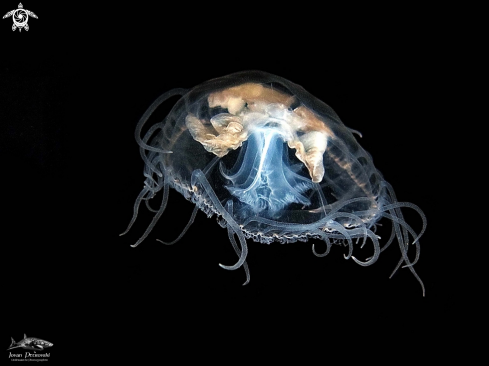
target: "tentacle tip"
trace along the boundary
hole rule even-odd
[[[219,266],[224,269],[229,270],[236,270],[238,268],[240,268],[235,266],[237,265],[231,266],[227,266],[219,263]]]
[[[373,263],[369,263],[368,259],[366,262],[364,262],[359,260],[354,256],[352,255],[351,257],[354,262],[362,266],[367,266],[371,264]]]
[[[134,248],[138,246],[140,244],[138,243],[135,244],[129,245]]]
[[[249,280],[247,280],[241,285],[243,286],[247,285],[249,282]]]

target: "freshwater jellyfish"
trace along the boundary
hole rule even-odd
[[[139,245],[153,229],[166,208],[170,188],[174,189],[196,205],[189,221],[180,236],[170,244],[179,240],[190,227],[199,209],[209,217],[216,216],[219,224],[228,231],[228,237],[238,257],[234,265],[219,265],[224,269],[233,270],[243,267],[246,274],[246,285],[251,278],[246,259],[248,251],[247,239],[266,244],[276,241],[281,243],[306,242],[314,238],[325,242],[326,250],[319,254],[312,245],[313,254],[320,257],[327,256],[333,243],[346,247],[344,257],[362,266],[369,266],[376,262],[381,252],[397,240],[401,257],[391,276],[403,265],[409,269],[420,284],[424,295],[424,285],[413,267],[419,258],[421,237],[426,229],[426,218],[422,211],[412,203],[398,202],[392,187],[375,167],[371,155],[361,147],[354,135],[359,133],[345,126],[331,107],[314,97],[303,88],[281,77],[260,71],[245,71],[207,81],[189,90],[173,89],[160,96],[147,110],[137,125],[135,135],[144,164],[145,185],[135,202],[133,216],[124,234],[128,232],[136,219],[142,200],[155,215],[145,232],[133,246]],[[143,127],[150,116],[163,102],[176,95],[181,96],[163,121],[154,125],[141,137]],[[422,220],[422,229],[417,233],[404,219],[402,209],[416,210]],[[392,223],[391,235],[382,246],[375,232],[381,218]],[[367,243],[373,246],[374,254],[363,262],[353,255],[355,245],[363,246]],[[148,203],[161,190],[162,198],[159,209],[153,210]],[[415,251],[414,261],[407,256],[411,245]]]

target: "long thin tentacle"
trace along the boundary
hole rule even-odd
[[[231,228],[238,237],[242,248],[241,255],[237,263],[232,266],[227,266],[219,264],[222,268],[230,270],[234,270],[240,267],[244,262],[246,258],[248,252],[247,247],[246,240],[242,232],[240,227],[233,218],[224,208],[217,197],[210,185],[203,172],[199,168],[192,173],[191,181],[193,186],[197,189],[196,184],[200,184],[207,195],[208,195],[214,206],[222,216],[225,221],[227,226]]]
[[[370,259],[365,262],[360,261],[353,256],[351,258],[358,264],[362,266],[367,266],[371,265],[376,262],[380,254],[380,248],[379,243],[377,237],[371,230],[367,230],[367,234],[370,238],[372,241],[374,245],[374,254]]]
[[[131,245],[133,247],[137,247],[149,234],[152,230],[163,213],[167,205],[168,201],[169,188],[169,184],[166,180],[165,176],[165,181],[163,189],[163,196],[161,204],[159,210],[155,215],[152,220],[145,232],[135,244]]]
[[[194,208],[191,216],[190,219],[185,227],[178,237],[174,240],[170,242],[165,242],[159,239],[155,239],[158,241],[166,245],[172,245],[179,241],[185,234],[188,230],[194,221],[197,213],[198,211],[198,206],[195,206]]]
[[[144,197],[148,192],[149,190],[145,187],[139,194],[134,204],[133,213],[133,215],[130,222],[129,223],[127,229],[122,233],[118,235],[120,236],[125,235],[131,228],[135,221],[138,215],[139,208],[140,204]]]
[[[241,251],[238,246],[235,240],[234,235],[235,234],[231,227],[227,225],[228,236],[233,248],[238,256],[239,258],[241,255]],[[246,260],[243,264],[243,267],[245,271],[246,275],[246,280],[243,284],[243,286],[248,284],[250,280],[250,275],[248,266]],[[226,208],[228,212],[232,215],[233,213],[233,202],[232,200],[228,200],[226,204]]]
[[[323,240],[324,240],[327,246],[326,250],[324,253],[320,254],[316,252],[315,248],[315,244],[313,242],[312,248],[313,254],[318,257],[323,257],[327,255],[330,251],[332,245],[329,237],[326,233],[322,232],[321,233],[322,237],[323,235]]]
[[[165,101],[173,96],[178,95],[183,95],[186,93],[186,89],[181,88],[177,88],[168,91],[156,99],[145,112],[136,126],[135,135],[136,140],[141,147],[147,150],[162,153],[169,153],[169,151],[164,150],[153,147],[148,145],[142,140],[140,136],[142,129],[144,125],[152,114],[156,109],[158,107]]]
[[[174,240],[170,242],[165,242],[159,239],[155,239],[158,241],[166,245],[172,245],[179,241],[186,233],[194,221],[199,208],[198,208],[197,204],[194,208],[190,218],[187,224],[183,230],[178,237]],[[215,157],[207,166],[204,170],[204,174],[207,175],[214,167],[218,160],[218,157]],[[154,212],[158,212],[157,210],[153,210],[149,205],[147,200],[146,204],[149,210]]]

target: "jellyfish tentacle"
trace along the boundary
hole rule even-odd
[[[424,214],[416,205],[402,202],[397,202],[387,206],[383,209],[390,211],[392,213],[383,212],[382,216],[389,218],[393,223],[393,227],[396,231],[396,233],[401,250],[402,256],[402,260],[412,269],[412,267],[417,261],[419,257],[419,238],[423,235],[426,228],[426,218]],[[423,221],[423,226],[421,232],[416,235],[415,231],[407,224],[403,217],[399,217],[400,207],[409,207],[415,209],[421,217]],[[413,244],[416,244],[416,255],[415,262],[412,264],[407,255],[409,243],[407,233],[410,233],[414,239]],[[400,264],[398,264],[391,277],[399,268]],[[402,228],[403,233],[406,233],[403,237],[400,228]],[[399,211],[395,210],[399,209]]]
[[[146,207],[149,211],[155,213],[159,211],[157,210],[152,208],[149,203],[149,199],[145,199],[145,203]]]
[[[404,261],[408,265],[412,264],[409,259],[407,255],[408,251],[408,243],[404,244],[403,237],[400,230],[399,226],[403,227],[403,232],[407,232],[406,227],[401,225],[397,221],[393,221],[394,226],[398,240],[401,251],[401,258],[398,264],[393,272],[389,278],[390,278],[394,275]],[[423,293],[423,298],[425,295],[425,288],[423,283],[421,279],[412,266],[407,266],[411,272],[421,285]]]
[[[144,125],[155,110],[164,102],[168,99],[174,96],[179,95],[184,95],[188,90],[181,88],[176,88],[171,90],[170,90],[159,97],[153,102],[143,115],[138,123],[136,127],[135,136],[137,142],[140,146],[146,150],[161,153],[168,153],[168,151],[153,147],[147,144],[142,140],[140,136],[142,129]]]
[[[384,181],[382,185],[386,188],[388,196],[391,200],[391,204],[395,205],[397,206],[391,206],[394,208],[394,212],[387,206],[386,206],[382,209],[385,211],[390,209],[392,214],[400,219],[404,220],[404,218],[400,207],[397,198],[393,188],[388,182]],[[402,233],[404,240],[405,241],[407,246],[408,238],[408,233],[406,229],[402,227]],[[402,240],[401,234],[397,231],[399,227],[398,225],[395,225],[396,230],[396,234],[398,238],[399,243],[401,246],[401,242],[399,240],[403,241]],[[421,212],[422,219],[424,215],[425,214]]]
[[[353,255],[351,258],[358,264],[362,266],[369,266],[376,262],[380,254],[380,246],[376,235],[369,229],[368,228],[367,233],[367,234],[370,238],[371,239],[374,246],[374,255],[368,260],[364,262],[357,259]]]
[[[159,239],[155,239],[158,241],[166,245],[172,245],[179,241],[186,233],[190,227],[193,223],[195,219],[196,215],[198,211],[198,206],[195,206],[193,210],[192,214],[187,224],[177,238],[170,242],[166,242]]]
[[[199,210],[199,206],[195,206],[191,216],[185,227],[178,237],[174,240],[170,242],[164,242],[163,240],[157,239],[156,240],[166,245],[172,245],[179,241],[186,233],[195,220],[195,219]],[[156,189],[153,189],[152,196],[149,198],[141,198],[146,200],[146,205],[150,211],[155,212],[159,212],[159,210],[155,210],[149,206],[149,202],[148,200],[154,196],[156,192],[158,192],[164,184],[164,182],[157,182],[150,176],[148,176],[151,180],[157,187]],[[212,160],[204,170],[204,174],[207,174],[214,166],[217,163],[218,159],[217,157]],[[168,193],[166,193],[167,197],[168,199]]]
[[[416,256],[415,260],[411,263],[409,263],[405,266],[402,267],[404,268],[410,266],[412,266],[418,261],[419,257],[419,239],[423,233],[419,234],[415,234],[417,233],[412,229],[410,225],[408,224],[403,220],[399,219],[396,217],[384,212],[382,216],[387,218],[393,221],[398,223],[407,229],[408,231],[415,240],[413,242],[416,246]],[[408,249],[406,244],[406,253]]]
[[[338,223],[333,221],[330,225],[330,227],[337,231],[346,239],[349,246],[349,253],[347,258],[345,259],[349,259],[352,253],[353,249],[353,245],[350,234],[348,232],[342,225]]]
[[[213,203],[214,207],[221,215],[226,222],[227,227],[232,230],[238,237],[242,248],[241,255],[238,261],[232,266],[228,266],[219,264],[222,268],[229,270],[234,270],[242,266],[246,258],[248,250],[247,247],[246,240],[239,226],[229,213],[223,207],[210,185],[202,170],[197,169],[192,173],[191,180],[191,185],[196,188],[196,184],[200,184],[203,188],[205,192]]]
[[[139,194],[134,204],[133,211],[133,215],[126,229],[123,233],[119,234],[119,236],[122,236],[126,234],[130,230],[136,219],[137,218],[140,204],[143,199],[143,198],[149,190],[145,187]]]
[[[426,228],[426,217],[419,207],[413,204],[404,202],[398,202],[394,191],[391,185],[384,181],[384,184],[393,203],[384,207],[384,210],[389,210],[390,214],[396,218],[395,220],[390,219],[393,223],[393,228],[396,232],[397,237],[401,251],[401,258],[399,262],[389,278],[392,278],[402,264],[404,262],[414,276],[421,285],[423,293],[423,298],[425,295],[425,288],[421,279],[412,266],[419,258],[419,238],[423,235]],[[414,209],[420,216],[423,222],[423,226],[419,235],[418,234],[413,243],[416,243],[416,257],[414,263],[410,261],[407,255],[408,249],[408,237],[409,227],[405,221],[400,207],[408,207]]]
[[[396,232],[401,250],[401,258],[393,271],[389,277],[391,279],[401,266],[403,262],[407,264],[401,268],[407,267],[411,272],[420,284],[422,288],[423,296],[424,298],[425,294],[425,288],[423,283],[421,279],[413,267],[419,259],[420,253],[420,244],[419,239],[423,234],[425,230],[426,226],[426,218],[424,214],[416,205],[408,203],[397,203],[400,205],[394,204],[398,207],[404,206],[414,208],[420,215],[423,220],[423,227],[420,234],[416,235],[414,231],[404,220],[392,215],[392,209],[391,214],[383,213],[381,215],[388,217],[393,223],[393,228],[396,229]],[[399,234],[399,226],[401,226],[405,231],[410,233],[416,239],[412,242],[414,243],[416,248],[416,254],[415,258],[413,262],[410,261],[407,255],[409,247],[408,246],[408,241],[404,246]]]
[[[381,248],[380,249],[380,253],[382,253],[386,248],[390,246],[390,245],[394,240],[396,236],[394,227],[392,227],[391,234],[389,239],[385,245]],[[373,257],[368,257],[367,260],[369,260]]]
[[[328,234],[324,233],[323,231],[319,231],[320,234],[323,238],[324,242],[325,242],[327,247],[325,252],[321,254],[317,253],[315,249],[315,244],[313,243],[312,247],[312,251],[315,256],[319,257],[323,257],[327,255],[330,251],[332,245],[330,240]]]
[[[142,158],[145,163],[145,177],[150,177],[152,173],[148,174],[146,171],[153,171],[158,177],[162,178],[162,172],[155,167],[159,162],[159,157],[158,152],[146,150],[145,146],[140,145],[140,154]],[[164,123],[159,123],[154,125],[149,129],[145,135],[142,140],[144,144],[147,144],[149,140],[156,130],[163,129]],[[157,160],[155,164],[153,164],[153,160]],[[168,153],[172,153],[169,150]]]
[[[426,229],[427,225],[427,221],[426,216],[418,206],[414,204],[407,202],[397,202],[386,206],[381,209],[384,211],[390,210],[393,208],[399,208],[406,207],[410,208],[414,210],[419,214],[422,221],[422,228],[419,234],[412,236],[414,240],[412,244],[415,244],[423,235]],[[399,218],[398,216],[390,215],[389,219],[398,221],[408,232],[410,227],[403,218],[404,217]]]
[[[143,235],[140,237],[136,243],[131,245],[131,247],[137,247],[149,234],[165,210],[168,202],[169,188],[169,184],[167,181],[166,175],[165,177],[165,181],[163,185],[163,194],[162,201],[160,207],[158,211],[154,216],[150,224],[147,228]]]
[[[422,288],[423,296],[424,298],[425,296],[425,289],[424,284],[421,279],[412,266],[405,266],[408,267],[414,276],[420,284]],[[389,277],[389,279],[391,279],[397,271],[401,265],[404,261],[404,259],[402,256],[396,267]]]
[[[360,131],[350,128],[348,128],[352,134],[356,134],[357,135],[361,138],[363,138],[362,133]]]
[[[367,229],[364,224],[360,217],[354,214],[343,212],[336,212],[329,214],[325,217],[333,222],[329,226],[339,232],[347,239],[349,247],[349,252],[347,256],[343,256],[348,260],[352,256],[353,244],[351,240],[351,236],[345,228],[340,224],[334,221],[333,220],[339,217],[347,217],[352,219],[358,222],[358,228],[361,228],[363,232],[362,238],[364,239],[361,247],[363,247],[366,241],[367,233]]]
[[[234,232],[230,226],[226,225],[228,234],[228,237],[233,247],[233,248],[238,256],[239,258],[241,255],[241,251],[238,246],[235,240],[234,236]],[[250,280],[250,275],[249,268],[246,261],[244,261],[243,266],[246,276],[246,281],[242,284],[243,286],[248,284]],[[228,200],[226,204],[226,208],[228,212],[232,215],[233,213],[233,202],[232,200]]]
[[[238,246],[235,240],[234,235],[235,233],[231,227],[227,225],[228,236],[231,243],[235,251],[239,258],[241,255],[241,251]],[[250,275],[249,268],[246,261],[243,262],[243,267],[245,271],[246,276],[246,280],[242,285],[244,286],[248,284],[250,280]],[[225,268],[224,266],[220,264],[221,267]]]
[[[404,268],[411,267],[415,265],[419,259],[420,255],[420,243],[418,240],[415,244],[416,251],[415,258],[413,262],[409,264],[407,264],[401,267]]]

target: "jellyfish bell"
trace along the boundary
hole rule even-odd
[[[413,267],[419,257],[419,240],[426,228],[426,217],[415,204],[397,201],[394,191],[373,164],[372,157],[359,144],[352,130],[345,126],[333,109],[296,84],[278,76],[258,71],[246,71],[207,81],[189,90],[175,89],[160,96],[149,108],[138,123],[135,134],[144,163],[144,187],[135,202],[133,216],[126,231],[122,235],[128,232],[136,219],[142,200],[155,215],[146,231],[133,246],[139,245],[153,229],[166,207],[170,188],[174,189],[196,205],[183,232],[171,244],[179,240],[190,227],[199,209],[210,217],[216,215],[220,225],[227,229],[229,239],[239,259],[234,265],[219,265],[228,270],[245,269],[247,284],[250,276],[246,260],[248,251],[246,239],[268,244],[274,241],[285,243],[318,239],[325,241],[326,251],[319,253],[312,247],[314,255],[323,257],[328,254],[333,243],[347,247],[345,258],[367,267],[376,262],[381,252],[397,240],[402,255],[393,274],[404,264],[421,284],[424,293],[424,286]],[[169,98],[176,95],[181,96],[163,121],[154,125],[141,137],[143,126],[156,108]],[[402,209],[411,209],[417,212],[423,221],[422,229],[417,234],[404,219]],[[391,235],[382,247],[375,229],[381,219],[388,219],[392,224]],[[355,245],[363,246],[368,242],[373,245],[374,254],[363,262],[353,255]],[[162,198],[159,209],[153,210],[148,203],[161,190]],[[408,256],[410,245],[415,247],[415,257],[412,261]]]

